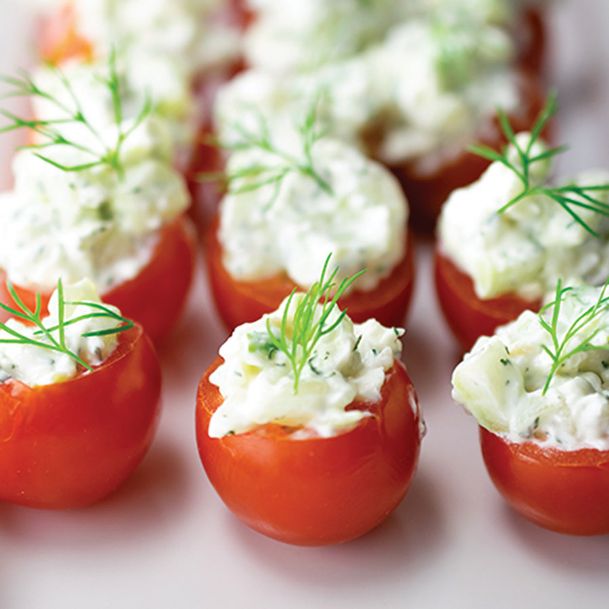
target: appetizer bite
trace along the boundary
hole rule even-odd
[[[356,325],[336,303],[356,277],[347,278],[335,287],[337,271],[330,273],[329,256],[319,280],[306,294],[294,292],[274,312],[236,329],[199,383],[196,412],[197,440],[202,463],[213,486],[231,511],[253,529],[284,542],[302,545],[323,545],[344,542],[364,534],[384,521],[402,500],[410,484],[417,462],[423,426],[415,391],[400,359],[402,329],[384,327],[374,319]]]
[[[491,24],[471,20],[457,10],[399,20],[376,42],[348,57],[318,62],[301,70],[290,71],[258,61],[255,67],[239,75],[222,88],[217,98],[214,127],[222,142],[231,141],[233,128],[247,109],[258,108],[267,121],[282,120],[282,116],[302,116],[306,111],[305,104],[318,90],[326,93],[319,112],[323,130],[330,136],[344,140],[391,169],[399,179],[412,206],[413,218],[419,226],[431,227],[450,191],[476,180],[489,162],[466,151],[468,144],[478,139],[494,147],[505,141],[496,119],[496,108],[501,107],[509,114],[517,130],[530,129],[543,104],[539,83],[531,76],[514,65],[515,48],[510,36],[502,29]],[[268,56],[291,57],[269,52]]]
[[[137,111],[129,110],[122,95],[122,84],[111,59],[105,71],[93,71],[85,81],[92,89],[85,99],[61,70],[53,70],[54,82],[47,87],[47,79],[35,80],[26,75],[9,80],[15,94],[33,98],[43,118],[25,119],[3,111],[7,122],[2,131],[24,128],[32,133],[30,146],[18,153],[14,161],[15,186],[12,191],[0,195],[0,276],[11,281],[22,299],[32,308],[36,294],[42,293],[43,310],[58,279],[73,283],[85,277],[91,278],[105,301],[118,307],[129,317],[141,323],[154,341],[159,342],[166,338],[179,318],[188,294],[193,274],[195,255],[193,229],[184,214],[190,200],[184,179],[171,166],[171,147],[164,136],[163,123],[158,121],[146,101]],[[11,304],[10,295],[0,288],[0,302]]]
[[[558,532],[581,535],[608,534],[609,529],[609,299],[606,287],[564,287],[559,280],[553,299],[537,314],[526,310],[513,322],[498,329],[493,337],[481,337],[453,374],[453,397],[473,415],[479,423],[482,453],[489,473],[498,490],[515,510],[535,523]]]
[[[531,133],[514,133],[506,116],[502,115],[503,128],[510,143],[501,152],[485,147],[473,147],[474,151],[493,163],[478,181],[453,193],[444,206],[438,225],[438,238],[435,262],[435,280],[439,301],[446,320],[464,349],[468,350],[479,336],[491,334],[497,326],[511,321],[526,309],[538,310],[543,297],[561,277],[570,283],[602,284],[609,276],[609,172],[585,172],[563,185],[554,185],[549,181],[553,159],[565,147],[549,148],[540,137],[556,109],[556,98],[552,95]]]
[[[200,142],[201,135],[210,131],[211,107],[217,88],[241,68],[240,47],[240,30],[244,26],[245,10],[238,1],[208,0],[158,0],[142,4],[140,0],[57,0],[51,10],[45,0],[46,8],[41,24],[41,55],[46,61],[62,65],[71,60],[82,62],[103,62],[115,50],[119,50],[124,66],[125,78],[132,90],[148,92],[155,105],[170,120],[181,145],[175,161],[188,180],[194,196],[199,185],[192,178],[201,169],[209,166],[212,151]]]
[[[314,284],[324,264],[326,252],[333,251],[333,264],[341,270],[339,280],[366,266],[367,274],[340,300],[353,320],[359,323],[373,317],[389,327],[403,324],[411,300],[414,274],[413,245],[407,229],[408,207],[399,185],[389,172],[340,140],[323,136],[316,117],[319,103],[313,103],[300,125],[268,123],[255,111],[244,114],[240,123],[234,126],[236,135],[227,146],[230,151],[226,174],[228,192],[220,203],[219,216],[208,232],[206,246],[208,276],[218,311],[229,330],[275,310],[296,287],[307,289]]]
[[[92,282],[84,281],[63,287],[61,280],[50,300],[48,316],[44,317],[41,298],[31,307],[21,300],[10,284],[7,288],[15,302],[15,307],[0,306],[12,319],[0,324],[0,500],[37,508],[62,509],[82,507],[101,500],[120,486],[132,473],[143,458],[152,440],[158,419],[160,404],[161,372],[153,347],[140,326],[123,317],[117,307],[101,304]]]

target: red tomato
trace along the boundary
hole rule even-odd
[[[465,150],[461,149],[436,158],[432,163],[430,157],[395,165],[390,168],[399,180],[410,203],[413,223],[419,229],[430,231],[434,226],[442,206],[452,191],[469,184],[478,179],[490,163],[486,160]],[[540,82],[528,73],[522,72],[519,77],[521,103],[515,113],[509,117],[515,132],[531,129],[544,105],[545,98]],[[493,118],[487,124],[482,125],[475,139],[476,143],[481,143],[497,149],[506,143],[497,119]]]
[[[162,343],[169,335],[175,326],[185,305],[194,273],[196,251],[194,233],[190,221],[181,216],[163,228],[151,260],[139,273],[136,277],[120,284],[102,295],[104,301],[118,307],[123,315],[140,323],[156,344]],[[21,287],[15,286],[16,291],[28,306],[33,308],[35,304],[36,291]],[[13,306],[12,298],[7,291],[4,273],[0,269],[0,302]],[[43,306],[46,310],[50,294],[42,294]],[[0,309],[0,321],[5,321],[8,316]]]
[[[436,251],[435,258],[435,277],[436,291],[441,309],[448,324],[465,351],[469,351],[479,336],[492,335],[497,327],[514,320],[525,310],[538,310],[541,305],[541,301],[528,301],[515,294],[509,294],[496,298],[485,300],[481,299],[476,295],[473,283],[470,277],[455,266],[449,258]]]
[[[224,266],[222,259],[222,247],[218,239],[218,222],[216,221],[208,232],[205,245],[208,277],[217,310],[226,327],[231,331],[239,325],[259,319],[262,315],[276,310],[284,299],[298,286],[285,275],[257,281],[243,281],[235,280]],[[403,259],[395,268],[374,290],[366,292],[354,291],[339,301],[340,307],[348,310],[350,316],[357,324],[373,317],[387,327],[399,326],[404,322],[411,300],[414,283],[414,250],[412,235],[407,236],[407,250]]]
[[[538,74],[542,73],[545,60],[547,32],[546,31],[545,16],[540,8],[530,7],[525,10],[514,34],[519,51],[518,56],[518,62],[526,69],[534,73]]]
[[[576,535],[597,535],[609,533],[609,452],[590,449],[566,451],[541,447],[533,443],[511,443],[481,427],[480,438],[482,452],[487,469],[495,485],[511,507],[530,520],[541,526],[558,532]]]
[[[143,458],[153,438],[160,410],[161,371],[154,349],[140,326],[120,334],[119,347],[107,361],[89,373],[82,372],[74,379],[61,383],[33,388],[12,380],[0,384],[0,500],[38,508],[60,509],[75,508],[91,504],[105,497],[119,487],[131,474]]]
[[[284,542],[301,545],[325,545],[348,541],[366,533],[384,521],[403,499],[414,475],[420,447],[419,414],[412,411],[417,399],[413,386],[403,365],[397,362],[387,376],[380,401],[374,404],[354,403],[351,407],[369,411],[373,416],[363,419],[355,429],[331,438],[294,439],[294,430],[276,425],[265,425],[247,433],[210,439],[208,432],[210,418],[223,401],[217,387],[210,383],[209,376],[223,361],[218,357],[199,383],[196,412],[197,440],[201,459],[210,481],[228,508],[250,527],[261,533]]]

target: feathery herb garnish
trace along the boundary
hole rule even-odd
[[[585,220],[578,212],[579,209],[587,210],[609,218],[609,204],[597,197],[596,193],[609,192],[609,184],[585,185],[569,184],[557,187],[546,184],[534,184],[531,178],[531,168],[536,164],[557,156],[567,150],[566,145],[549,148],[540,153],[534,151],[535,144],[539,141],[542,133],[557,110],[557,97],[555,93],[551,93],[532,129],[528,143],[525,147],[519,142],[506,113],[498,109],[500,125],[508,143],[500,153],[487,146],[478,145],[468,147],[471,152],[490,161],[502,163],[517,176],[522,184],[522,191],[506,203],[497,211],[500,215],[527,197],[543,195],[559,205],[573,220],[584,228],[587,232],[596,237],[600,236]],[[516,163],[511,160],[513,149],[518,159]]]
[[[327,194],[333,194],[332,187],[316,168],[313,156],[313,150],[315,143],[325,136],[318,126],[319,96],[310,107],[302,124],[298,125],[297,130],[302,146],[302,156],[297,156],[280,148],[273,140],[267,120],[254,107],[250,111],[257,123],[256,129],[248,129],[241,123],[232,126],[232,130],[238,135],[237,141],[225,144],[215,141],[214,144],[232,153],[237,152],[259,151],[268,155],[268,161],[221,173],[205,173],[198,175],[201,181],[225,181],[229,194],[241,194],[256,191],[268,186],[274,187],[266,207],[271,207],[278,197],[283,180],[290,174],[298,173],[311,179]]]
[[[113,117],[116,134],[110,145],[105,141],[100,132],[87,118],[83,106],[70,81],[60,67],[52,66],[48,68],[55,73],[70,101],[66,103],[36,83],[25,71],[18,76],[3,76],[0,80],[12,88],[5,97],[39,98],[52,104],[58,112],[59,117],[54,119],[24,119],[5,109],[0,109],[0,115],[7,119],[8,123],[0,128],[0,134],[22,129],[30,129],[40,137],[40,141],[21,148],[34,150],[37,157],[59,169],[68,172],[79,172],[101,166],[108,166],[121,177],[124,173],[121,157],[122,148],[126,140],[142,123],[152,110],[151,99],[147,96],[140,111],[130,125],[126,127],[123,104],[123,84],[119,76],[116,63],[116,53],[111,52],[108,63],[108,76],[100,79],[107,88],[111,97]],[[82,163],[71,165],[64,164],[45,155],[41,151],[55,147],[65,147],[77,150],[90,159]],[[92,136],[98,145],[86,144],[71,136],[67,136],[62,128],[69,125],[79,125]]]
[[[298,294],[296,290],[292,291],[285,304],[278,333],[272,326],[269,317],[266,321],[267,337],[256,337],[257,344],[262,346],[265,353],[271,354],[277,352],[283,353],[291,366],[294,378],[294,393],[298,392],[300,378],[304,368],[314,355],[315,348],[321,338],[335,330],[342,322],[346,315],[346,311],[339,312],[335,319],[331,320],[339,299],[345,292],[365,271],[362,271],[342,280],[332,296],[338,269],[328,273],[331,254],[326,259],[319,279],[306,293]]]
[[[592,351],[609,351],[609,344],[606,340],[601,344],[594,344],[594,340],[601,331],[608,327],[589,328],[593,323],[609,310],[609,296],[607,292],[609,285],[609,279],[603,286],[595,303],[584,310],[564,332],[560,332],[559,327],[561,308],[564,298],[574,288],[562,286],[562,282],[559,278],[556,287],[554,300],[543,307],[539,313],[539,322],[543,329],[550,335],[551,347],[542,344],[542,350],[552,359],[552,365],[542,391],[543,396],[547,393],[553,379],[563,364],[577,354]],[[578,338],[578,342],[574,347],[570,344],[579,333],[585,333],[582,338]],[[546,314],[551,311],[551,316]],[[588,333],[585,331],[590,328]]]
[[[60,279],[57,285],[57,324],[51,327],[45,327],[42,317],[42,307],[40,294],[36,295],[35,306],[33,310],[25,304],[11,283],[7,281],[7,289],[17,308],[4,304],[0,302],[0,308],[8,313],[14,318],[37,328],[33,333],[34,337],[28,336],[9,326],[4,323],[0,322],[0,331],[9,335],[11,339],[0,336],[0,344],[19,344],[33,346],[64,354],[68,356],[81,366],[92,372],[93,368],[76,353],[70,350],[66,343],[65,331],[67,327],[86,320],[98,318],[112,320],[121,324],[117,327],[83,333],[82,338],[108,336],[126,331],[134,327],[134,322],[118,314],[108,307],[100,303],[84,301],[66,301],[64,297],[63,285]],[[65,315],[65,305],[89,307],[91,311],[66,320]]]

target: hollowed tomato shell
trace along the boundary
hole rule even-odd
[[[217,219],[206,233],[205,246],[208,279],[219,316],[230,331],[241,324],[259,319],[262,315],[276,310],[284,299],[298,286],[285,274],[267,279],[252,281],[242,281],[234,279],[224,265],[222,247],[218,238],[218,223]],[[387,327],[400,326],[404,323],[411,301],[414,285],[414,248],[412,235],[405,232],[406,252],[403,258],[393,270],[390,275],[381,281],[377,287],[370,291],[353,291],[339,301],[339,306],[347,311],[354,322],[361,323],[372,317]]]
[[[131,474],[143,458],[153,438],[160,410],[161,370],[153,347],[140,326],[120,334],[119,348],[104,363],[90,372],[82,372],[73,379],[65,382],[32,388],[14,380],[0,383],[0,500],[36,508],[61,509],[82,507],[99,501],[117,489]]]
[[[571,451],[545,448],[533,443],[512,443],[486,429],[480,428],[480,439],[482,454],[491,479],[510,506],[526,518],[543,527],[557,532],[575,535],[596,535],[609,534],[609,452],[590,449]]]
[[[330,438],[318,437],[295,439],[291,431],[274,424],[263,426],[247,433],[210,439],[208,432],[210,419],[223,400],[218,388],[209,382],[209,376],[223,361],[218,357],[202,378],[198,390],[196,412],[197,439],[200,457],[210,481],[228,508],[248,526],[265,535],[290,544],[317,546],[344,542],[363,535],[384,521],[403,499],[410,485],[418,459],[420,444],[420,422],[416,394],[404,366],[399,362],[389,371],[378,402],[374,404],[352,404],[353,408],[368,410],[372,415],[365,418],[352,430]]]
[[[509,294],[496,298],[484,300],[479,298],[476,294],[472,280],[467,274],[463,272],[446,256],[436,249],[434,261],[434,271],[437,296],[444,317],[455,336],[465,351],[469,351],[479,336],[492,335],[497,327],[513,321],[525,310],[538,310],[541,305],[541,301],[528,301],[515,294]]]
[[[124,316],[140,323],[157,346],[167,338],[177,323],[185,305],[192,281],[196,257],[196,242],[194,229],[187,218],[181,217],[161,229],[160,237],[150,261],[133,279],[123,282],[102,295],[104,301],[119,308]],[[36,291],[19,286],[15,286],[16,292],[31,309],[35,306]],[[0,302],[13,307],[16,306],[7,290],[5,273],[0,270]],[[43,310],[47,309],[50,293],[41,293]],[[0,309],[0,321],[4,321],[10,316],[4,311]]]

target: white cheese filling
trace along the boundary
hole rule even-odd
[[[594,345],[607,345],[607,349],[582,352],[567,360],[555,376],[547,392],[543,396],[543,387],[550,372],[552,361],[543,349],[543,345],[552,348],[549,334],[542,329],[537,314],[526,311],[515,321],[498,329],[493,337],[481,337],[455,370],[452,378],[454,399],[468,410],[482,426],[512,442],[531,441],[545,446],[568,450],[587,448],[609,451],[609,311],[605,310],[568,343],[567,352],[581,343],[584,338],[597,330]],[[587,287],[575,290],[567,294],[562,305],[558,331],[561,337],[577,317],[596,302],[600,289]]]
[[[499,162],[494,162],[476,182],[453,192],[444,206],[438,224],[438,239],[440,251],[472,279],[477,297],[488,300],[512,292],[530,300],[540,299],[555,286],[557,279],[561,278],[571,285],[584,283],[599,285],[609,276],[609,218],[578,207],[578,213],[600,237],[591,235],[553,200],[544,195],[533,195],[523,199],[504,213],[498,214],[498,210],[522,191],[522,184],[516,174]],[[585,172],[575,178],[575,183],[582,185],[609,183],[609,172]],[[535,163],[532,177],[534,185],[546,183],[551,173],[551,163]],[[609,194],[598,191],[594,195],[609,204]],[[518,134],[520,144],[528,143],[529,134]],[[536,143],[538,153],[544,152],[545,145]]]
[[[71,357],[64,353],[29,344],[0,344],[0,383],[13,379],[33,387],[63,382],[75,377],[79,369],[77,362]],[[65,326],[65,346],[92,367],[98,366],[108,359],[118,346],[118,335],[112,334],[104,336],[84,337],[83,334],[111,329],[120,326],[120,321],[109,318],[90,317]],[[81,280],[78,284],[64,285],[64,299],[66,303],[78,301],[96,303],[101,302],[93,284],[87,280]],[[48,344],[52,344],[47,337],[37,334],[37,328],[13,319],[5,323],[9,328],[30,339]],[[58,299],[56,291],[49,302],[49,315],[42,320],[44,328],[55,328],[58,322]],[[76,305],[66,304],[64,311],[65,322],[90,314],[92,309],[84,305]],[[0,328],[0,339],[14,339],[12,334]],[[59,330],[52,330],[51,335],[59,342]],[[119,316],[121,312],[115,307],[104,305]]]
[[[389,30],[396,24],[415,18],[427,18],[450,14],[474,24],[489,24],[509,26],[514,23],[523,2],[512,0],[376,0],[372,3],[361,0],[309,0],[295,3],[286,11],[285,0],[250,0],[249,4],[256,15],[256,19],[245,35],[244,48],[248,65],[270,72],[286,74],[295,71],[304,71],[317,68],[322,64],[347,58],[359,53],[382,40]]]
[[[498,28],[485,25],[475,26],[458,20],[453,23],[437,19],[411,19],[393,28],[382,41],[347,59],[328,63],[308,72],[275,75],[262,69],[251,70],[237,77],[222,89],[216,105],[216,125],[222,141],[229,142],[234,138],[233,128],[243,114],[255,106],[268,121],[285,120],[284,116],[303,116],[310,98],[321,95],[320,120],[329,135],[346,140],[387,163],[396,163],[460,149],[474,138],[477,131],[484,128],[499,106],[510,112],[518,105],[518,88],[511,66],[513,46],[507,34]]]
[[[304,436],[314,434],[321,437],[331,437],[350,430],[371,413],[366,410],[345,410],[354,401],[373,403],[379,401],[387,370],[391,369],[400,353],[403,330],[383,327],[375,320],[369,320],[362,324],[355,324],[347,317],[331,332],[322,337],[301,375],[298,392],[294,393],[294,377],[287,359],[283,353],[265,348],[267,318],[275,332],[279,330],[285,302],[278,310],[253,323],[239,326],[218,351],[224,361],[209,378],[219,389],[224,401],[212,416],[208,432],[211,437],[221,437],[234,433],[244,433],[264,424],[275,424],[303,428],[299,435]],[[329,323],[340,313],[335,310]]]
[[[332,264],[339,268],[338,281],[366,267],[367,271],[356,283],[357,290],[372,290],[387,276],[404,257],[408,210],[407,203],[395,178],[381,166],[367,159],[354,149],[336,140],[320,139],[313,146],[314,168],[332,190],[327,192],[310,176],[294,171],[282,179],[278,186],[273,184],[251,190],[247,188],[259,178],[255,176],[245,178],[236,185],[240,192],[227,195],[221,203],[219,237],[223,251],[223,264],[234,278],[248,281],[272,277],[285,272],[299,287],[308,288],[317,280],[328,254],[332,252]],[[283,160],[258,149],[233,153],[228,162],[228,174],[252,167],[280,167]],[[294,156],[302,155],[302,142],[295,138]],[[279,146],[289,143],[289,138],[283,137]]]

